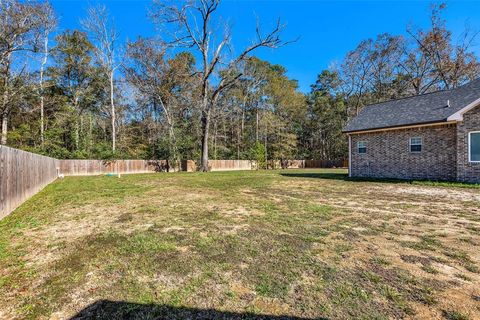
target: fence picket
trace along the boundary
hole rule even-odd
[[[25,201],[57,178],[57,174],[58,160],[51,158],[19,150],[0,145],[0,219],[12,212],[16,208]]]

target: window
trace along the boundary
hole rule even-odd
[[[421,152],[422,150],[422,138],[418,137],[412,137],[414,138],[410,138],[410,152],[414,153]]]
[[[480,131],[478,132],[470,132],[469,135],[469,161],[472,162],[480,162]]]
[[[366,154],[367,150],[367,143],[364,141],[361,141],[357,142],[358,153],[361,154]]]

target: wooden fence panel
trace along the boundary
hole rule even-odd
[[[305,160],[268,160],[267,165],[269,169],[300,169],[305,167]]]
[[[67,176],[98,175],[110,173],[128,174],[173,171],[195,171],[196,166],[194,161],[184,161],[175,169],[169,168],[169,163],[165,160],[59,160],[19,150],[0,145],[0,219],[9,214],[22,203],[53,181],[61,174]],[[348,167],[348,161],[293,160],[292,160],[268,160],[269,169],[292,168],[319,168]],[[257,166],[256,161],[246,160],[209,160],[210,171],[256,170]]]
[[[227,171],[248,170],[254,170],[256,167],[255,161],[247,160],[209,160],[209,167],[211,171]]]
[[[9,214],[25,201],[57,178],[58,174],[58,160],[51,158],[3,146],[0,146],[0,219]]]
[[[315,168],[333,168],[348,167],[348,161],[335,161],[313,160],[268,160],[267,165],[268,169],[292,169]],[[257,169],[256,161],[252,160],[209,160],[209,165],[210,171],[225,171],[248,170],[253,170]],[[180,171],[193,172],[198,170],[198,166],[196,162],[191,160],[183,160]]]
[[[60,173],[66,176],[80,176],[99,175],[111,173],[130,174],[162,172],[167,171],[168,163],[166,160],[60,160]]]
[[[336,160],[330,161],[332,160],[305,160],[305,164],[304,168],[335,168],[348,167],[348,161],[342,160],[338,161]]]

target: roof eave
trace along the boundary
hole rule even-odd
[[[348,135],[351,134],[368,133],[372,132],[387,131],[404,129],[415,128],[434,126],[450,124],[455,123],[458,121],[456,120],[452,120],[444,119],[444,120],[428,122],[408,124],[401,125],[395,126],[381,127],[364,129],[354,130],[344,130],[341,132]]]
[[[467,112],[480,105],[480,98],[476,100],[458,111],[451,115],[447,118],[447,121],[463,121],[463,115]]]

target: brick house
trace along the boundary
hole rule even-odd
[[[435,92],[381,103],[367,106],[347,124],[344,130],[349,139],[349,177],[417,179],[441,180],[480,183],[480,78],[463,86],[454,89]]]

